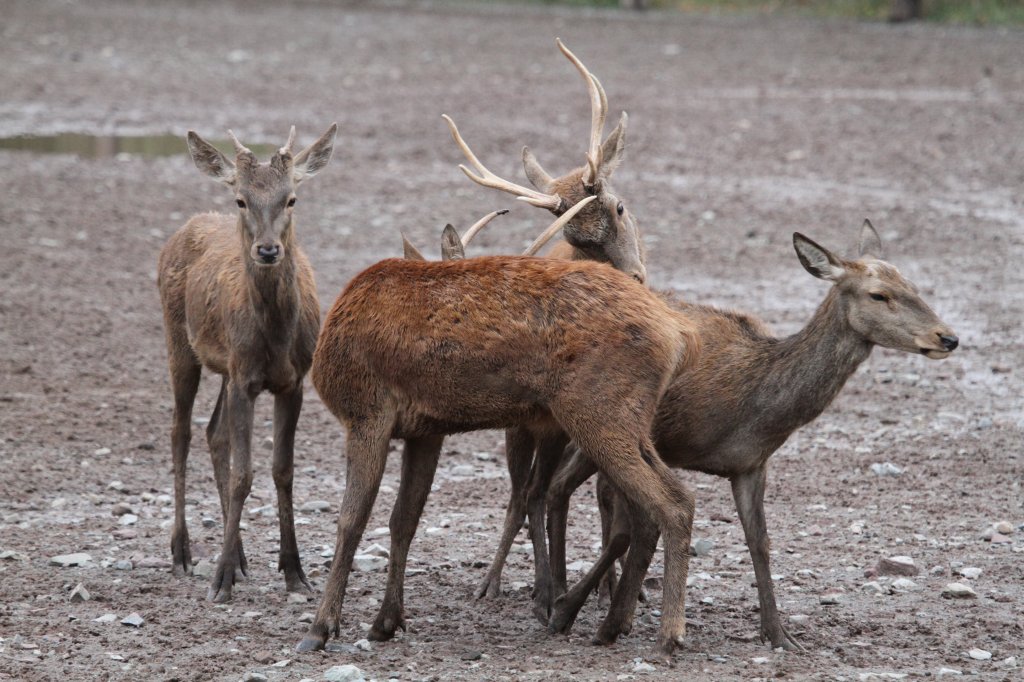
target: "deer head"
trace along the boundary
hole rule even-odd
[[[591,104],[591,131],[584,165],[558,177],[553,177],[545,171],[528,147],[523,147],[522,156],[525,173],[535,190],[505,180],[492,173],[482,164],[462,138],[453,120],[448,115],[443,116],[455,141],[477,173],[460,164],[461,170],[475,183],[510,193],[532,205],[547,209],[559,216],[586,197],[594,197],[595,201],[579,214],[578,218],[566,224],[563,230],[566,241],[584,257],[609,263],[642,282],[646,279],[643,250],[636,222],[610,184],[611,177],[623,159],[628,115],[623,112],[617,125],[603,142],[601,141],[608,110],[607,97],[599,81],[561,41],[556,40],[558,47],[573,64],[585,81]]]
[[[913,353],[920,353],[931,359],[945,359],[958,345],[959,341],[952,329],[942,322],[920,296],[916,287],[893,266],[881,259],[881,244],[879,236],[869,221],[865,220],[861,230],[859,245],[860,257],[855,260],[844,260],[801,234],[794,232],[793,241],[800,261],[806,270],[816,277],[832,282],[838,293],[841,306],[850,327],[868,342],[886,347]]]
[[[234,145],[236,156],[233,162],[194,131],[188,131],[187,142],[191,156],[197,168],[205,174],[226,184],[234,191],[244,245],[254,264],[264,267],[274,266],[282,261],[291,237],[293,222],[292,212],[296,202],[295,190],[302,181],[317,174],[330,161],[338,124],[332,124],[320,139],[297,154],[292,153],[296,129],[292,127],[286,144],[278,150],[267,164],[260,164],[251,150],[242,145],[229,129],[228,133]]]

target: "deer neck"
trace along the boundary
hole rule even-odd
[[[243,240],[243,261],[246,265],[246,285],[248,302],[266,337],[271,340],[289,339],[298,319],[299,306],[294,251],[297,246],[292,236],[294,226],[290,226],[281,237],[284,254],[280,262],[272,266],[260,266],[251,259],[249,252],[251,244]],[[240,223],[239,228],[245,230]]]
[[[829,405],[861,363],[869,356],[874,345],[850,328],[842,298],[833,287],[806,326],[799,332],[776,343],[769,353],[769,381],[764,385],[771,388],[772,396],[765,396],[778,407],[772,421],[786,432],[812,421]]]

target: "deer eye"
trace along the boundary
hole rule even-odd
[[[624,206],[622,202],[618,202],[616,209],[617,214],[621,217],[624,213]]]
[[[886,295],[879,293],[870,293],[871,300],[883,302],[890,300]]]
[[[290,197],[287,203],[287,207],[291,208],[292,206],[293,208],[296,203],[296,197]]]
[[[246,204],[244,200],[240,199],[236,199],[236,204],[240,209],[244,209],[246,208]]]

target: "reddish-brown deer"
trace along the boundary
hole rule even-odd
[[[559,39],[556,44],[583,77],[591,102],[591,127],[586,163],[557,178],[551,178],[526,146],[522,153],[525,172],[536,191],[497,177],[481,163],[462,138],[452,119],[445,116],[454,139],[476,172],[459,166],[469,178],[481,185],[508,192],[533,205],[546,208],[559,216],[585,197],[594,197],[593,204],[563,229],[564,237],[547,255],[554,258],[606,262],[643,282],[646,278],[642,241],[635,220],[610,185],[612,175],[624,158],[627,115],[623,112],[618,125],[602,143],[603,130],[608,111],[607,97],[599,81]],[[542,623],[547,623],[552,596],[549,589],[546,539],[544,535],[544,495],[538,482],[549,480],[568,441],[563,433],[538,441],[522,428],[506,431],[506,458],[510,474],[511,492],[500,542],[494,559],[476,593],[477,598],[499,596],[504,564],[516,536],[529,515],[535,562],[535,614]]]
[[[650,447],[649,428],[662,389],[679,367],[691,364],[698,342],[686,317],[673,311],[638,282],[605,264],[516,257],[486,257],[442,262],[387,259],[356,276],[339,297],[326,317],[310,373],[320,396],[347,431],[347,474],[334,557],[323,600],[299,651],[319,649],[338,628],[350,567],[380,484],[390,438],[405,439],[400,489],[390,522],[392,545],[385,598],[368,636],[386,641],[404,624],[403,585],[407,552],[430,488],[445,434],[481,429],[523,427],[536,436],[566,432],[629,499],[638,501],[666,535],[665,613],[658,646],[669,652],[685,635],[684,594],[692,516],[692,494],[675,479]]]
[[[279,563],[289,591],[310,589],[301,567],[294,528],[292,496],[294,434],[302,403],[302,382],[312,360],[319,327],[319,307],[312,268],[297,243],[293,214],[298,184],[320,171],[330,160],[337,128],[335,123],[319,140],[295,155],[292,150],[295,134],[294,126],[286,144],[264,165],[230,133],[237,153],[234,162],[191,130],[186,138],[196,168],[231,188],[239,211],[235,216],[210,212],[193,217],[169,239],[159,255],[158,282],[163,310],[171,380],[175,403],[171,438],[175,487],[175,518],[171,541],[174,574],[191,574],[191,555],[185,517],[185,480],[191,433],[191,414],[203,366],[222,376],[220,393],[206,432],[224,519],[224,544],[207,597],[217,602],[229,601],[235,579],[248,573],[239,528],[243,504],[251,488],[252,472],[250,451],[254,400],[265,389],[274,394],[273,476],[277,492],[281,536]]]
[[[729,478],[755,572],[760,606],[760,634],[775,647],[800,648],[782,625],[773,592],[769,561],[769,542],[763,505],[768,459],[795,430],[817,418],[833,400],[847,380],[877,345],[941,360],[958,347],[959,340],[922,299],[916,287],[881,257],[881,240],[866,220],[860,234],[860,258],[845,260],[796,232],[793,239],[799,260],[811,274],[834,284],[805,329],[787,338],[774,337],[757,317],[677,301],[672,307],[697,323],[704,349],[691,369],[677,374],[660,402],[652,433],[659,454],[670,467],[696,470]],[[631,504],[625,513],[617,502],[613,538],[587,576],[557,601],[550,625],[551,631],[567,631],[587,596],[616,558],[629,549],[623,575],[596,640],[607,644],[630,629],[639,589],[657,543],[658,531],[641,509]],[[556,590],[565,591],[565,523],[570,493],[596,470],[578,452],[557,476],[549,494],[549,532]]]

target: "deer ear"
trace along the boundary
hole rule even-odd
[[[425,261],[426,259],[422,254],[408,239],[404,233],[402,233],[403,249],[403,257],[408,260],[412,260]]]
[[[442,235],[442,244],[441,248],[443,261],[448,261],[461,260],[465,258],[464,248],[460,237],[455,229],[451,224],[447,224],[444,229]]]
[[[622,112],[619,122],[607,137],[602,146],[602,160],[599,174],[602,179],[609,180],[624,158],[626,129],[628,124],[628,116],[626,112]]]
[[[793,236],[793,242],[800,262],[809,273],[818,278],[830,281],[837,281],[845,272],[845,268],[841,260],[829,251],[803,235],[797,232]]]
[[[544,170],[528,147],[524,146],[522,152],[522,157],[525,174],[533,186],[542,192],[550,193],[550,187],[553,182],[553,178]]]
[[[232,187],[237,178],[235,164],[216,148],[193,131],[189,131],[187,135],[188,148],[192,159],[197,168],[206,175]]]
[[[882,249],[880,237],[875,229],[868,219],[865,219],[861,229],[859,240],[859,252],[861,257],[871,257],[880,259],[882,256]]]
[[[315,175],[326,166],[332,155],[338,124],[334,123],[318,140],[297,154],[294,158],[292,173],[294,181],[298,184],[304,180]]]

